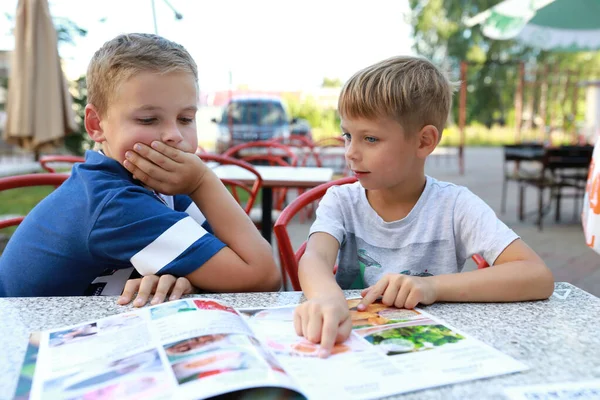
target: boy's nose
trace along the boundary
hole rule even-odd
[[[180,131],[177,126],[172,126],[163,130],[162,134],[161,135],[161,140],[166,143],[178,143],[182,141],[183,137]]]
[[[357,160],[358,156],[358,152],[356,148],[356,146],[351,143],[350,143],[346,145],[345,152],[346,159],[354,161]]]

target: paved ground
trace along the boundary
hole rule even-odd
[[[539,232],[532,217],[523,222],[519,221],[517,215],[517,184],[509,183],[507,202],[507,210],[505,215],[500,215],[500,205],[502,181],[502,148],[471,148],[466,150],[465,159],[466,172],[463,176],[459,175],[457,160],[453,157],[440,156],[428,161],[426,172],[437,179],[449,181],[466,186],[490,205],[500,216],[502,220],[519,234],[528,245],[538,252],[554,273],[555,280],[569,282],[595,295],[600,297],[600,255],[596,253],[586,246],[579,218],[573,219],[573,199],[563,199],[561,215],[562,219],[561,223],[554,223],[554,216],[552,212],[544,218],[544,230]],[[300,223],[296,222],[290,227],[291,236],[296,248],[306,237],[311,222]],[[526,194],[526,209],[536,211],[537,191],[531,187]],[[578,210],[582,209],[578,203]]]

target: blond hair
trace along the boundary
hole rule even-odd
[[[390,118],[397,121],[408,131],[418,130],[427,125],[434,125],[441,134],[447,120],[451,105],[455,84],[451,83],[445,74],[433,64],[425,59],[407,56],[396,56],[382,61],[361,70],[353,75],[344,85],[339,98],[338,107],[341,117],[374,119],[379,118]]]
[[[89,104],[93,104],[101,114],[106,112],[111,96],[115,93],[117,86],[137,73],[146,71],[160,73],[167,73],[179,71],[184,71],[193,74],[197,84],[198,76],[196,63],[184,47],[157,35],[140,33],[133,33],[120,35],[105,43],[93,56],[88,67],[86,79]]]

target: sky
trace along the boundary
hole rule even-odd
[[[198,64],[200,85],[203,90],[220,90],[229,88],[230,71],[233,86],[244,85],[257,89],[274,90],[294,90],[319,87],[324,77],[347,79],[356,71],[382,59],[399,54],[413,54],[410,26],[404,22],[404,15],[410,12],[407,0],[260,0],[168,0],[184,19],[176,20],[173,12],[163,0],[155,0],[157,34],[184,45]],[[59,49],[67,77],[72,80],[84,74],[91,56],[104,42],[121,33],[134,32],[154,33],[152,0],[50,0],[50,9],[52,16],[68,18],[89,31],[86,37],[78,39],[75,45],[62,44]],[[10,33],[13,24],[5,17],[5,13],[14,14],[18,0],[1,0],[0,5],[0,49],[12,49],[15,40]]]

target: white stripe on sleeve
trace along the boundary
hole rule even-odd
[[[205,216],[203,215],[194,202],[192,202],[188,207],[185,212],[189,215],[200,225],[202,225],[206,220]]]
[[[196,241],[208,233],[191,217],[186,217],[173,225],[143,249],[134,255],[130,260],[132,264],[142,276],[154,274],[174,260]]]

